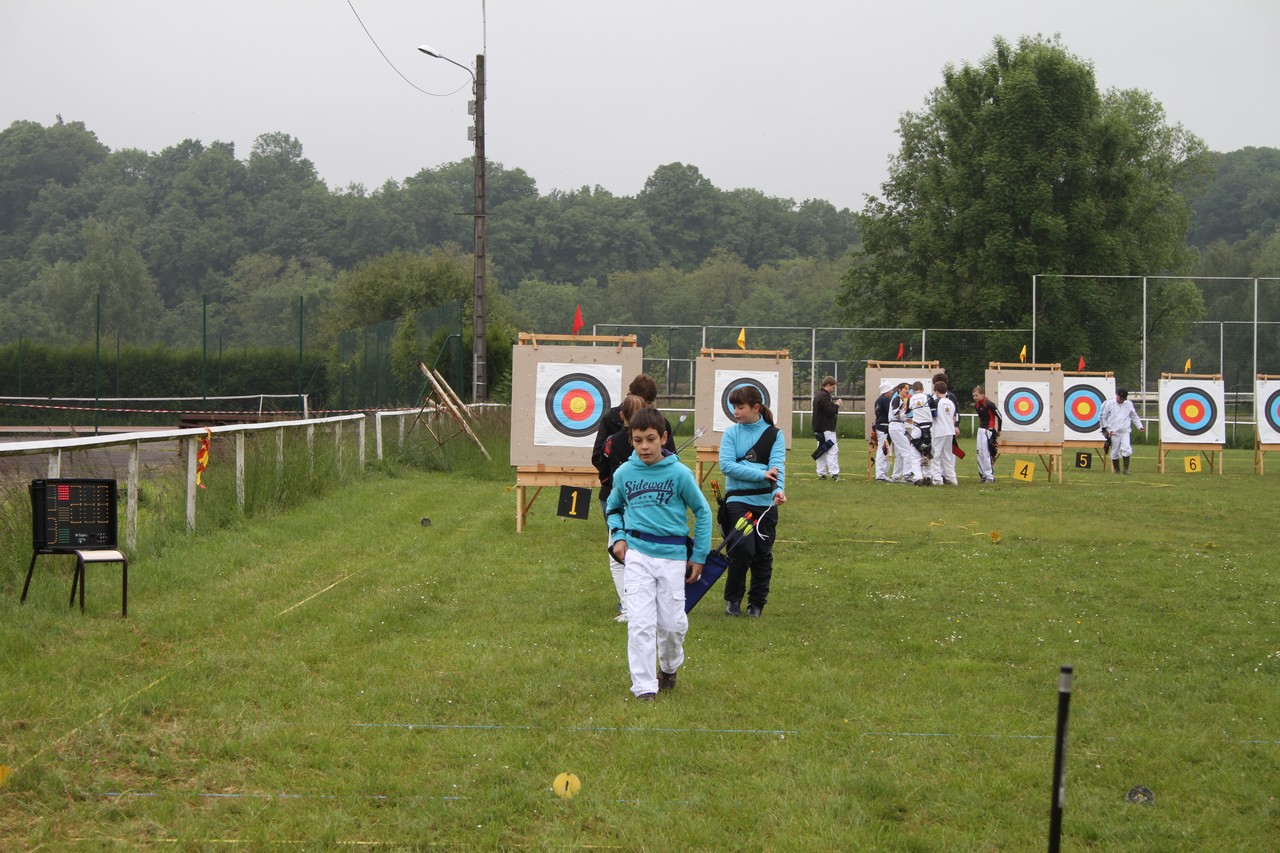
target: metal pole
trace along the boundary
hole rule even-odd
[[[1147,339],[1148,281],[1147,277],[1143,275],[1142,312],[1142,330],[1141,385],[1143,393],[1142,400],[1142,416],[1144,420],[1147,416]]]
[[[485,150],[485,57],[483,53],[476,55],[475,86],[474,165],[474,232],[473,355],[473,402],[487,402],[487,362],[485,288],[486,246],[486,173]]]
[[[1032,280],[1032,302],[1031,307],[1032,345],[1031,360],[1033,364],[1037,363],[1037,343],[1036,339],[1037,335],[1036,315],[1037,301],[1037,275],[1033,273]]]
[[[94,436],[99,435],[99,430],[101,377],[100,360],[101,314],[101,296],[99,292],[95,298],[95,397],[94,420]]]
[[[1060,670],[1059,694],[1052,790],[1051,821],[1048,847],[1049,853],[1058,853],[1060,846],[1061,825],[1065,798],[1065,776],[1067,737],[1067,728],[1073,669],[1071,665],[1063,665]]]

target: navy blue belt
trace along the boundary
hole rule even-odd
[[[663,536],[655,535],[636,530],[626,530],[627,535],[641,541],[656,544],[685,546],[688,538],[685,536]]]

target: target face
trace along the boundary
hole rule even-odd
[[[1079,380],[1067,388],[1064,394],[1064,422],[1067,431],[1077,437],[1097,438],[1100,434],[1100,414],[1103,404],[1114,396],[1114,378],[1104,378],[1095,380]]]
[[[715,384],[716,407],[713,413],[713,428],[721,433],[736,422],[729,398],[735,390],[746,387],[753,388],[759,393],[764,405],[773,410],[778,388],[778,372],[753,372],[717,370]]]
[[[1174,380],[1161,380],[1161,441],[1167,443],[1188,442],[1225,443],[1225,425],[1222,417],[1223,399],[1223,387],[1221,381]]]
[[[536,393],[540,402],[535,415],[535,444],[553,446],[591,446],[604,416],[620,397],[622,378],[621,366],[545,363],[538,365]]]
[[[1035,432],[1048,432],[1050,428],[1050,420],[1048,404],[1050,387],[1048,383],[1030,382],[999,382],[1000,405],[1006,428]]]
[[[1258,419],[1258,440],[1264,444],[1280,444],[1280,380],[1270,379],[1256,383],[1253,398],[1258,401],[1255,407]]]

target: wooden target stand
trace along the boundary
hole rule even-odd
[[[515,491],[516,499],[516,533],[522,533],[531,508],[545,486],[565,486],[594,489],[600,487],[599,472],[592,466],[560,466],[539,464],[535,466],[517,466]],[[536,350],[540,343],[602,343],[615,345],[619,351],[625,346],[637,346],[637,338],[635,334],[623,336],[565,335],[548,335],[521,332],[518,336],[518,346],[530,346]],[[530,497],[527,490],[532,487],[534,491]]]
[[[998,448],[1001,457],[1013,454],[1035,455],[1039,457],[1044,466],[1047,479],[1052,482],[1055,471],[1059,485],[1063,480],[1063,466],[1062,459],[1065,441],[1021,442],[1001,439]],[[1060,363],[1027,364],[1019,362],[1011,363],[990,362],[989,369],[1015,369],[1019,370],[1036,369],[1061,370]]]
[[[1259,475],[1265,475],[1265,453],[1280,451],[1280,444],[1261,441],[1260,427],[1255,427],[1255,439],[1254,472]],[[1263,402],[1255,399],[1254,403],[1256,419],[1264,417],[1262,410]],[[1262,381],[1280,380],[1280,375],[1257,374],[1256,379]]]
[[[909,371],[920,370],[935,374],[941,371],[941,364],[939,360],[921,361],[889,361],[867,360],[867,369],[900,369]],[[867,464],[867,482],[873,482],[875,478],[875,463],[877,455],[879,442],[873,443],[869,442]],[[879,396],[878,390],[873,398],[869,383],[864,393],[868,401],[869,412],[866,416],[868,420],[866,432],[870,433],[874,424],[874,402]],[[890,440],[888,456],[892,459],[895,454],[895,449]],[[888,441],[887,437],[881,441]]]
[[[1109,469],[1109,458],[1104,451],[1105,444],[1104,440],[1082,439],[1063,439],[1064,456],[1070,452],[1074,460],[1081,451],[1088,451],[1101,461],[1100,469],[1104,471]],[[1110,371],[1064,371],[1064,383],[1069,378],[1073,379],[1083,377],[1114,378],[1114,373]]]
[[[718,464],[719,458],[719,445],[715,447],[695,447],[695,475],[698,483],[701,487],[707,478],[711,475]],[[717,355],[724,357],[761,356],[774,358],[775,362],[790,358],[789,350],[752,350],[701,348],[700,357],[709,357],[713,362]]]
[[[1197,451],[1206,462],[1210,473],[1223,474],[1224,445],[1220,443],[1200,443],[1164,442],[1163,433],[1158,446],[1158,473],[1165,474],[1165,463],[1168,453],[1178,451]],[[1161,374],[1161,379],[1197,379],[1219,381],[1223,378],[1219,374]]]
[[[489,454],[468,423],[468,418],[476,422],[474,413],[462,401],[448,384],[444,377],[435,370],[420,362],[419,369],[427,379],[421,399],[421,405],[413,424],[421,423],[440,446],[453,437],[465,433],[484,455],[486,459],[492,460]],[[429,407],[435,416],[443,413],[457,425],[458,429],[448,435],[444,434],[442,418],[439,433],[427,411]]]

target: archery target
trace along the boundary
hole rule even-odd
[[[1097,378],[1081,378],[1068,379],[1073,383],[1067,387],[1064,393],[1064,424],[1069,438],[1100,438],[1100,415],[1103,404],[1114,397],[1115,382],[1113,377]]]
[[[764,405],[772,411],[776,408],[774,401],[777,399],[779,374],[775,372],[728,370],[715,370],[714,396],[716,403],[713,413],[713,429],[721,433],[736,422],[733,412],[733,406],[728,400],[733,391],[742,387],[753,387],[759,392]]]
[[[1258,380],[1255,387],[1255,408],[1257,420],[1257,434],[1259,442],[1265,444],[1280,444],[1280,380]]]
[[[1225,424],[1223,416],[1223,384],[1220,380],[1162,379],[1160,383],[1160,426],[1162,443],[1196,443],[1219,444],[1225,443]]]
[[[999,403],[1006,427],[1029,432],[1049,432],[1051,419],[1048,402],[1050,398],[1050,384],[1046,382],[1016,382],[1000,381],[998,385]]]
[[[622,369],[620,365],[539,363],[536,374],[536,397],[541,403],[535,412],[534,444],[545,446],[571,446],[591,447],[605,413],[621,399]]]

